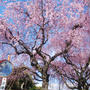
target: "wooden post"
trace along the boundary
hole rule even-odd
[[[10,61],[10,55],[8,55],[8,61]]]

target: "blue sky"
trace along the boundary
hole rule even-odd
[[[0,14],[3,14],[3,12],[5,8],[1,3],[0,5]]]

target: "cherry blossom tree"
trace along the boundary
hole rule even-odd
[[[0,40],[1,44],[0,45],[4,47],[6,50],[6,55],[7,55],[9,51],[7,51],[12,49],[12,52],[15,52],[16,55],[21,56],[19,59],[20,63],[30,60],[31,71],[33,74],[34,79],[39,80],[37,81],[42,81],[42,86],[43,90],[48,90],[48,84],[50,75],[53,75],[53,70],[54,68],[56,72],[59,68],[59,73],[61,71],[61,67],[63,72],[64,71],[63,64],[67,65],[66,66],[65,71],[67,73],[71,72],[69,70],[75,69],[74,72],[80,69],[81,71],[80,67],[86,68],[85,67],[88,62],[89,64],[89,58],[90,54],[89,50],[90,42],[90,16],[89,18],[90,13],[88,8],[89,8],[90,1],[88,0],[62,0],[33,0],[24,2],[22,1],[16,1],[14,0],[14,2],[5,2],[5,9],[3,14],[1,18],[0,19]],[[64,73],[60,74],[64,79],[64,81],[66,77],[65,77]],[[70,78],[68,73],[68,78]]]
[[[18,67],[14,68],[13,72],[11,73],[12,74],[8,76],[7,81],[6,90],[12,89],[14,90],[18,89],[17,90],[25,89],[23,90],[29,90],[27,89],[31,88],[35,86],[35,84],[32,79],[30,74],[29,73],[29,68],[25,67],[26,66],[20,66],[22,67]]]
[[[67,43],[65,45],[68,47],[70,47],[70,49],[64,53],[59,57],[59,60],[57,57],[57,61],[53,61],[51,66],[54,68],[52,68],[54,73],[56,73],[56,77],[57,75],[60,79],[60,75],[64,84],[65,83],[67,87],[74,90],[74,89],[77,90],[89,90],[90,88],[90,50],[89,52],[90,48],[90,25],[89,27],[90,21],[90,12],[86,12],[88,13],[83,16],[85,17],[81,17],[82,19],[80,20],[79,18],[77,21],[79,20],[79,23],[78,24],[74,24],[74,27],[73,25],[71,32],[70,30],[65,34],[67,38],[68,40],[64,41]],[[57,42],[61,41],[61,39],[66,40],[62,36],[60,40],[59,38],[55,36],[55,38],[57,38],[58,41],[56,41]],[[52,43],[55,42],[55,40],[53,37],[52,42]],[[58,48],[57,49],[54,47],[57,52],[58,50]],[[60,43],[63,45],[64,47],[64,43]],[[59,44],[57,44],[57,45],[59,48]],[[70,38],[67,37],[68,35]],[[53,73],[52,75],[54,76]],[[68,41],[69,39],[69,43]],[[53,43],[55,44],[57,43]],[[55,45],[53,45],[55,46],[57,46]]]

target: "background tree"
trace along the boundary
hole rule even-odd
[[[62,77],[64,83],[65,83],[67,87],[74,90],[74,89],[77,90],[89,90],[90,86],[90,50],[89,52],[90,46],[90,36],[89,38],[90,31],[90,27],[88,26],[90,22],[88,22],[90,19],[90,17],[87,13],[86,16],[84,23],[83,24],[82,23],[83,27],[82,29],[79,25],[74,25],[72,29],[72,34],[70,34],[74,37],[72,37],[73,39],[72,40],[70,39],[72,43],[71,46],[66,40],[66,44],[67,46],[69,45],[72,47],[67,52],[60,56],[60,58],[57,62],[53,62],[52,64],[53,68],[52,68],[54,72],[58,77],[61,76],[61,79]],[[84,36],[81,39],[77,37],[81,36],[79,37],[81,37],[82,34]],[[87,29],[84,28],[87,27],[88,32],[85,31],[85,32],[82,32]],[[73,45],[73,40],[75,40],[74,38],[76,38],[76,40],[74,43]],[[87,34],[86,35],[85,37],[82,33],[86,34],[85,33],[86,32]],[[78,40],[80,41],[77,42],[77,40]],[[81,29],[81,33],[80,31]],[[76,34],[77,32],[77,36]],[[64,62],[61,62],[62,61]]]
[[[22,66],[23,67],[18,67],[14,68],[14,69],[11,75],[9,76],[8,76],[6,88],[7,90],[11,89],[9,90],[29,90],[31,88],[35,87],[35,83],[33,82],[32,77],[29,72],[28,70],[30,70],[26,67]]]
[[[61,64],[65,61],[66,65],[67,65],[72,61],[67,62],[66,58],[73,54],[76,56],[73,61],[74,64],[78,64],[78,60],[83,64],[80,65],[84,64],[83,62],[84,60],[85,64],[87,59],[82,60],[83,57],[78,59],[77,60],[78,56],[77,54],[82,52],[85,54],[83,54],[85,58],[87,57],[88,59],[90,52],[89,53],[90,38],[90,34],[89,17],[89,13],[86,13],[90,10],[86,10],[86,7],[89,7],[90,2],[86,0],[72,0],[74,1],[68,0],[59,1],[57,0],[30,0],[32,1],[22,2],[24,1],[6,2],[4,4],[6,8],[3,13],[3,17],[1,17],[0,22],[0,36],[1,46],[3,45],[4,49],[3,47],[4,56],[8,54],[8,49],[10,54],[15,52],[18,56],[19,54],[19,60],[16,59],[17,63],[22,63],[26,61],[30,60],[31,70],[33,74],[34,79],[44,82],[42,84],[43,90],[45,89],[48,90],[48,88],[49,76],[53,74],[52,69],[52,64],[61,66]],[[58,61],[60,61],[56,64],[54,63]]]

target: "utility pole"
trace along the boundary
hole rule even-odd
[[[3,77],[2,80],[1,87],[0,85],[0,90],[5,90],[7,78],[5,77]]]

